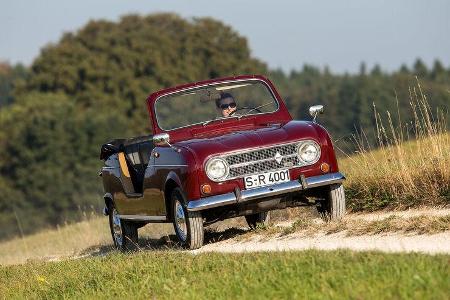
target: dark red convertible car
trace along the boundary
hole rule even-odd
[[[104,214],[109,216],[111,232],[115,246],[121,250],[133,249],[138,240],[138,228],[148,223],[161,222],[172,222],[180,243],[187,248],[194,249],[201,247],[204,241],[204,227],[220,220],[244,215],[251,229],[268,223],[270,210],[307,205],[315,205],[323,216],[329,219],[341,218],[345,212],[345,197],[342,183],[345,178],[339,171],[331,139],[326,130],[315,122],[316,115],[324,110],[320,105],[309,108],[313,121],[294,121],[280,96],[271,82],[262,76],[238,76],[193,83],[167,89],[151,94],[146,101],[153,131],[153,135],[127,139],[118,139],[102,145],[100,158],[105,161],[101,173],[105,193],[104,197],[105,205]]]

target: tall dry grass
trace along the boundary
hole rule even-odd
[[[373,210],[385,208],[400,209],[412,207],[450,205],[450,135],[446,126],[447,112],[437,110],[434,114],[427,99],[418,81],[416,86],[410,89],[410,101],[412,121],[403,124],[398,111],[394,119],[391,113],[381,114],[374,105],[374,114],[376,126],[376,151],[372,146],[366,133],[362,130],[354,135],[353,139],[357,147],[357,155],[349,156],[340,162],[341,169],[347,174],[346,191],[349,208],[355,211],[362,210]]]
[[[53,260],[62,257],[79,256],[86,248],[97,245],[108,245],[111,240],[109,232],[108,222],[106,218],[93,217],[74,224],[69,224],[53,229],[44,230],[32,235],[17,238],[0,243],[0,265],[5,265],[23,263],[27,261],[40,260]]]
[[[87,255],[100,254],[103,252],[109,252],[113,250],[112,240],[107,217],[91,215],[84,218],[81,222],[63,225],[54,229],[47,229],[31,235],[16,238],[0,243],[0,266],[4,265],[19,264],[31,261],[57,261],[66,258],[73,257],[71,258]],[[150,224],[140,229],[139,232],[140,239],[145,243],[160,239],[161,237],[173,234],[173,229],[171,224]]]

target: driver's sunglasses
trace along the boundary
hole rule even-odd
[[[230,108],[234,108],[236,107],[236,103],[234,102],[226,104],[221,104],[220,107],[223,111],[224,110]]]

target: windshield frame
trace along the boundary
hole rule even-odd
[[[161,131],[166,132],[174,131],[180,129],[186,128],[198,125],[202,125],[206,122],[213,121],[215,120],[207,120],[200,122],[178,127],[170,129],[165,129],[161,127],[156,110],[157,103],[160,99],[168,96],[200,89],[207,87],[233,83],[240,83],[249,82],[253,83],[258,82],[262,83],[269,91],[273,98],[276,104],[276,110],[270,112],[266,112],[258,113],[242,116],[241,118],[237,118],[232,116],[219,119],[221,121],[228,120],[240,120],[243,118],[255,116],[260,115],[273,114],[277,113],[280,109],[280,105],[279,100],[273,90],[269,84],[263,80],[258,78],[246,78],[244,79],[237,79],[221,81],[210,83],[198,85],[169,92],[164,94],[157,97],[153,104],[152,110],[156,121],[156,124]]]

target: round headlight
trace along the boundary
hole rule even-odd
[[[228,164],[224,159],[220,158],[213,158],[208,161],[205,168],[208,178],[214,181],[219,181],[225,179],[228,175],[229,172],[229,168]]]
[[[312,141],[308,141],[300,144],[298,148],[298,156],[301,161],[306,164],[313,164],[315,163],[319,160],[321,152],[320,153],[320,148],[318,144]]]

